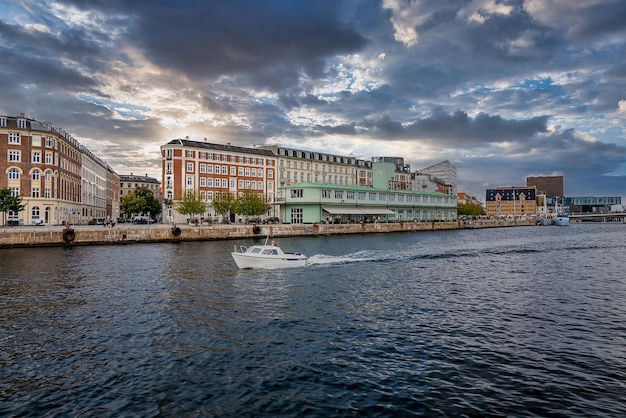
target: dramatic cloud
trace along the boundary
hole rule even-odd
[[[415,170],[446,159],[457,164],[459,188],[483,198],[485,187],[525,183],[526,176],[564,174],[567,195],[626,195],[626,25],[626,3],[621,0],[471,0],[420,1],[410,0],[232,0],[227,2],[94,0],[0,0],[0,61],[1,114],[14,116],[21,112],[65,129],[120,173],[146,173],[160,178],[159,146],[179,137],[242,145],[279,144],[359,157],[402,156]]]

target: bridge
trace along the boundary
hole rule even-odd
[[[626,223],[626,212],[606,212],[604,213],[592,213],[574,214],[570,214],[570,222],[607,222]]]

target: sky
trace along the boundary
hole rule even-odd
[[[14,116],[19,114],[63,128],[120,174],[144,174],[161,179],[160,146],[177,138],[243,146],[270,144],[367,159],[376,156],[403,157],[414,171],[448,159],[456,165],[458,190],[472,193],[484,202],[486,189],[510,185],[525,185],[527,176],[564,175],[566,196],[626,196],[626,0],[239,0],[217,1],[187,0],[0,0],[0,114]]]

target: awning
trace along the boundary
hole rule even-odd
[[[378,208],[358,207],[360,208],[352,207],[322,207],[323,210],[331,214],[336,215],[350,214],[357,215],[395,215],[395,212],[391,210],[383,208]]]
[[[382,208],[360,208],[362,209],[364,214],[375,215],[395,215],[395,212],[391,210]]]
[[[365,213],[358,208],[352,207],[322,207],[323,210],[331,214],[338,214],[336,215],[345,214],[357,214],[361,215]]]

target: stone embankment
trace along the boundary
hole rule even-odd
[[[167,225],[144,225],[120,224],[112,228],[105,228],[101,226],[74,226],[70,229],[59,226],[0,227],[0,248],[56,246],[92,245],[192,241],[239,239],[271,235],[273,237],[306,236],[422,231],[451,230],[470,228],[479,228],[525,226],[535,225],[535,221],[509,220],[481,220],[479,221],[430,222],[408,222],[365,224],[277,224],[273,225],[219,224],[202,226],[186,225],[177,226]]]

